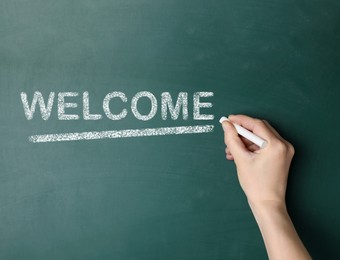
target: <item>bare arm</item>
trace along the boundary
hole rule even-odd
[[[243,138],[238,136],[235,128],[231,123],[226,121],[222,125],[225,133],[226,153],[227,160],[234,160],[237,168],[238,177],[242,188],[246,195],[251,209],[257,222],[265,244],[269,258],[273,260],[289,259],[290,260],[302,260],[311,258],[300,239],[289,216],[286,208],[285,197],[289,167],[294,153],[294,149],[292,145],[285,140],[270,126],[268,122],[241,115],[229,116],[230,120],[248,129],[269,142],[266,147],[262,149]]]

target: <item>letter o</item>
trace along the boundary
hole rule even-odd
[[[147,91],[141,91],[143,92],[138,92],[132,99],[131,104],[131,108],[132,112],[137,119],[140,120],[146,121],[152,119],[155,115],[157,111],[157,100],[155,96],[151,93]],[[137,108],[137,106],[138,100],[142,97],[147,97],[151,102],[151,109],[149,113],[150,114],[144,115],[140,114]]]

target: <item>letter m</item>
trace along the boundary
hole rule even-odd
[[[47,108],[46,106],[42,95],[39,91],[34,92],[34,93],[32,102],[30,107],[27,99],[27,95],[25,92],[21,92],[21,99],[23,106],[26,118],[29,120],[33,119],[33,116],[35,112],[37,102],[39,104],[41,115],[43,120],[48,120],[51,114],[51,112],[54,100],[55,93],[54,92],[50,92],[47,104]]]
[[[181,107],[182,109],[183,120],[187,120],[188,118],[188,96],[187,92],[180,92],[177,98],[176,105],[174,106],[171,96],[169,92],[165,92],[163,93],[162,94],[162,108],[161,112],[162,116],[162,119],[165,120],[167,119],[167,110],[169,109],[170,114],[172,119],[175,120],[177,119],[180,113]]]

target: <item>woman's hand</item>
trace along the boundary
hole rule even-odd
[[[255,134],[266,140],[267,144],[265,148],[260,149],[257,145],[242,137],[239,137],[234,126],[230,122],[226,121],[222,124],[225,133],[226,153],[227,159],[235,161],[239,178],[240,184],[246,195],[250,204],[256,205],[268,202],[274,202],[284,204],[289,167],[294,154],[294,149],[292,145],[281,137],[266,121],[252,118],[244,115],[234,115],[228,117],[231,122],[238,124],[251,131]]]
[[[279,260],[306,260],[311,258],[300,239],[288,214],[285,202],[285,195],[289,168],[294,152],[293,146],[279,135],[276,130],[271,127],[268,122],[243,115],[228,116],[231,122],[224,121],[222,125],[224,130],[225,144],[227,145],[226,152],[226,156],[228,160],[234,160],[237,168],[238,177],[240,184],[246,195],[250,206],[262,234],[268,254],[270,259]],[[235,128],[232,123],[238,124],[251,131],[255,134],[267,141],[266,147],[261,149],[256,145],[244,138],[239,136]]]

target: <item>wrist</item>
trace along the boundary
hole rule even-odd
[[[285,201],[267,200],[263,201],[255,201],[257,202],[252,201],[248,201],[250,207],[257,221],[258,221],[262,218],[266,218],[271,216],[284,215],[288,215],[287,209],[286,206]]]

